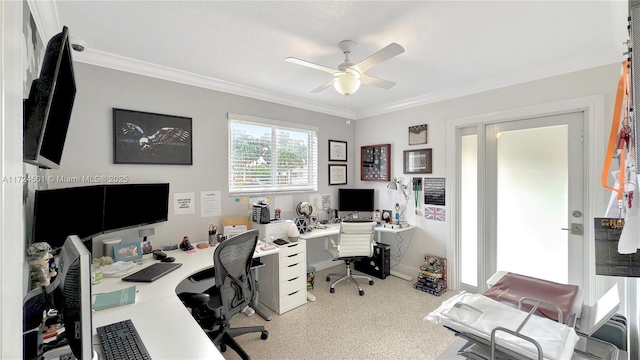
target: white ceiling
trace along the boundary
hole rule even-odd
[[[85,40],[89,47],[82,53],[74,52],[74,60],[157,77],[350,118],[360,118],[522,82],[622,61],[626,36],[627,1],[597,1],[212,1],[43,1],[29,0],[36,22],[46,38],[60,32],[63,25],[69,28],[71,36]],[[310,91],[331,80],[331,74],[283,61],[287,57],[295,57],[334,68],[344,60],[337,43],[348,38],[357,43],[350,56],[355,64],[392,42],[402,45],[406,51],[368,71],[367,75],[397,82],[390,91],[364,85],[348,99],[331,88],[319,94]]]

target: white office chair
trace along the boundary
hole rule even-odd
[[[326,281],[330,281],[330,277],[340,275],[341,277],[332,283],[330,289],[331,294],[335,292],[335,285],[344,280],[352,280],[358,288],[360,296],[364,295],[364,291],[354,278],[363,278],[368,280],[370,285],[374,284],[373,280],[368,276],[352,274],[351,263],[356,260],[362,258],[368,258],[372,256],[375,243],[373,238],[376,222],[342,222],[340,226],[340,234],[337,242],[328,236],[325,242],[325,249],[333,256],[334,260],[344,260],[346,264],[346,274],[330,274],[326,277]],[[329,248],[329,242],[333,245]]]

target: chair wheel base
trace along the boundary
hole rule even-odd
[[[374,285],[374,281],[372,280],[370,280],[369,283],[369,285]]]
[[[335,293],[335,289],[334,288],[330,288],[330,293]]]
[[[264,340],[266,340],[267,339],[269,334],[268,331],[264,330],[266,331],[262,331],[261,335],[261,339]]]
[[[227,347],[226,344],[220,344],[220,352],[225,352]]]
[[[326,278],[327,283],[328,282],[330,281],[330,277],[328,275]]]
[[[359,290],[359,295],[362,296],[364,295],[364,291],[363,290]]]

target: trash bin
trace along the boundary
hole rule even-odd
[[[308,265],[307,268],[307,290],[313,290],[315,276],[316,268],[312,266]]]

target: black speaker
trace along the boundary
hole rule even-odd
[[[390,275],[390,246],[382,243],[378,243],[374,248],[374,252],[373,257],[361,259],[355,262],[354,269],[372,276],[383,279]]]

